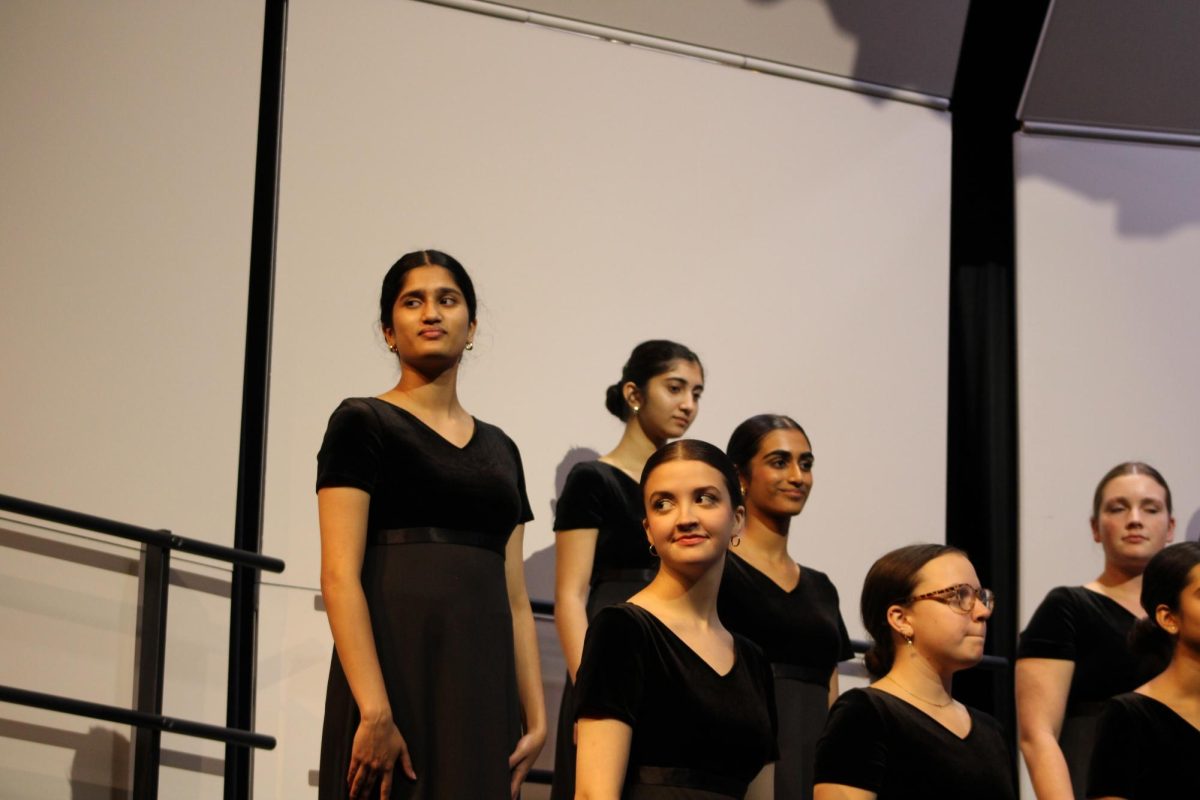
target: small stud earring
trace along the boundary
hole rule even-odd
[[[394,343],[390,343],[388,347],[389,351],[393,353],[397,352],[396,351],[396,346]]]
[[[911,634],[904,635],[907,646],[913,646],[913,638]]]
[[[473,350],[474,346],[473,341],[468,341],[465,346],[465,350],[469,351]]]
[[[635,415],[639,413],[640,409],[640,406],[636,405],[632,405],[632,410]]]

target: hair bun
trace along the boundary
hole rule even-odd
[[[628,408],[622,390],[622,384],[619,382],[611,385],[606,389],[605,404],[608,411],[619,419],[625,421],[628,417]]]

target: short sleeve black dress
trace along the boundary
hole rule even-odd
[[[1087,798],[1118,797],[1128,800],[1154,800],[1200,798],[1200,772],[1195,763],[1200,753],[1200,731],[1166,705],[1146,695],[1127,693],[1113,698],[1108,702],[1099,722],[1094,753],[1090,766]]]
[[[1138,618],[1111,598],[1083,587],[1059,587],[1052,590],[1035,612],[1020,639],[1017,658],[1057,659],[1075,662],[1059,743],[1067,763],[1075,797],[1084,798],[1089,765],[1099,718],[1107,700],[1118,694],[1129,692],[1155,676],[1159,666],[1154,658],[1137,656],[1127,646],[1127,636]]]
[[[657,562],[649,553],[642,522],[644,515],[640,486],[634,479],[618,468],[600,461],[577,463],[569,472],[555,509],[554,530],[558,532],[591,529],[598,530],[587,608],[589,622],[600,608],[626,600],[646,586],[657,572]],[[552,800],[573,800],[575,793],[574,773],[576,753],[573,736],[574,713],[572,684],[566,680],[557,724]]]
[[[800,580],[789,592],[744,560],[730,551],[722,580],[718,602],[719,616],[726,627],[749,638],[762,648],[772,667],[779,722],[778,738],[780,758],[775,767],[775,798],[811,800],[816,743],[822,733],[828,713],[830,677],[838,662],[853,658],[853,650],[841,615],[837,590],[825,574],[808,566],[801,566]]]
[[[1010,751],[999,723],[988,715],[970,708],[971,729],[963,739],[914,706],[887,693],[869,688],[850,690],[841,695],[831,710],[825,732],[817,746],[815,782],[845,785],[876,793],[878,800],[969,797],[973,800],[1016,800],[1017,795],[1010,767]]]
[[[632,737],[622,800],[726,800],[744,797],[748,785],[765,765],[777,758],[773,689],[769,665],[755,644],[735,633],[735,662],[730,671],[721,676],[652,613],[627,602],[603,608],[589,626],[577,686],[577,718],[616,719],[631,725]]]
[[[362,577],[374,638],[394,720],[406,740],[418,780],[410,782],[397,769],[391,797],[418,800],[502,800],[509,797],[508,758],[521,734],[512,627],[504,574],[504,547],[515,525],[531,519],[518,448],[500,429],[478,420],[469,443],[459,449],[408,412],[379,398],[346,399],[333,413],[318,458],[317,488],[354,487],[371,494]],[[348,797],[347,774],[353,737],[359,722],[358,710],[335,650],[328,682],[320,761],[319,797],[325,800]]]

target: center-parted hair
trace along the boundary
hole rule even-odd
[[[472,280],[462,264],[450,255],[438,250],[421,250],[405,254],[393,264],[386,274],[382,282],[380,298],[380,320],[383,328],[391,328],[393,309],[397,298],[404,284],[405,276],[413,269],[425,266],[437,266],[445,268],[451,273],[458,288],[462,293],[469,312],[469,321],[476,321],[477,301]]]
[[[705,441],[694,439],[680,439],[665,445],[657,450],[648,460],[643,469],[640,482],[643,498],[649,477],[655,469],[665,463],[677,461],[697,461],[712,467],[722,474],[733,509],[742,506],[744,502],[736,471],[729,459],[719,448]]]
[[[1105,474],[1097,485],[1093,496],[1092,519],[1098,519],[1105,489],[1109,482],[1116,478],[1128,475],[1146,475],[1160,485],[1165,490],[1165,499],[1168,515],[1173,514],[1171,491],[1165,479],[1159,471],[1152,466],[1143,462],[1129,461],[1116,465]]]
[[[780,414],[760,414],[748,418],[736,427],[730,437],[726,450],[727,455],[741,474],[748,477],[750,472],[750,464],[757,453],[762,439],[774,430],[795,430],[800,432],[811,444],[811,440],[801,425],[789,416]]]
[[[607,410],[622,421],[628,421],[631,412],[623,392],[624,383],[633,382],[644,394],[649,380],[668,371],[672,362],[676,360],[685,360],[696,364],[703,372],[703,367],[698,356],[686,346],[669,340],[648,340],[637,345],[633,350],[622,370],[621,379],[607,388],[605,402]]]
[[[1168,546],[1155,555],[1148,563],[1143,575],[1140,602],[1148,617],[1137,622],[1130,632],[1130,646],[1137,652],[1157,657],[1163,669],[1170,660],[1174,649],[1176,637],[1170,634],[1157,623],[1156,613],[1159,606],[1165,606],[1173,612],[1178,612],[1182,595],[1188,585],[1191,572],[1200,562],[1200,542],[1187,541]]]
[[[866,668],[876,678],[886,675],[892,667],[896,655],[892,629],[887,620],[888,608],[909,598],[918,584],[920,570],[928,563],[938,557],[949,554],[965,555],[962,550],[943,544],[914,544],[891,551],[880,558],[872,565],[864,580],[860,604],[863,623],[873,641],[865,657]]]

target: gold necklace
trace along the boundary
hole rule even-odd
[[[954,698],[952,697],[944,703],[937,703],[924,698],[911,691],[904,686],[890,674],[884,677],[891,681],[909,695],[920,701],[936,708],[946,708],[954,702]]]

